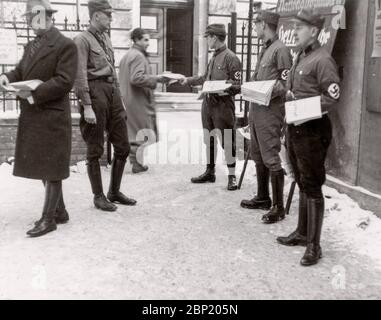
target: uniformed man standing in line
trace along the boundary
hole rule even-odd
[[[207,159],[207,165],[206,172],[200,176],[192,179],[192,183],[214,183],[216,179],[215,170],[215,164],[217,153],[217,140],[219,135],[221,138],[229,173],[227,190],[234,191],[238,189],[235,175],[236,159],[235,134],[235,109],[234,96],[240,92],[241,74],[241,63],[237,56],[230,50],[226,46],[225,42],[227,34],[224,24],[213,24],[208,26],[204,36],[207,38],[209,48],[215,51],[213,57],[209,63],[206,73],[202,76],[186,78],[181,81],[182,85],[187,85],[195,86],[204,84],[205,81],[225,80],[233,85],[227,90],[225,95],[209,94],[205,97],[202,106],[202,122],[204,130],[204,141],[206,145]]]
[[[261,81],[276,80],[272,95],[272,98],[269,106],[265,106],[253,103],[250,105],[250,115],[249,119],[251,135],[251,153],[256,165],[257,179],[257,195],[251,200],[246,200],[242,201],[241,206],[248,209],[255,209],[268,210],[273,206],[270,212],[264,215],[262,219],[264,223],[269,224],[275,223],[284,219],[285,215],[283,200],[284,178],[284,172],[279,154],[281,150],[281,137],[285,113],[284,108],[286,89],[286,83],[289,72],[292,65],[292,58],[288,48],[279,40],[276,32],[279,19],[279,15],[275,13],[267,11],[260,11],[255,20],[255,27],[258,37],[263,40],[264,45],[259,57],[252,81]],[[269,183],[270,173],[273,198],[271,200],[269,194]]]
[[[80,126],[82,135],[87,145],[87,159],[88,173],[94,197],[94,204],[96,208],[105,211],[114,211],[118,209],[113,203],[117,202],[123,205],[135,205],[136,201],[127,197],[119,191],[126,161],[129,154],[130,147],[127,133],[126,112],[121,99],[114,63],[114,55],[111,42],[107,33],[111,25],[113,9],[107,0],[89,0],[88,5],[90,20],[90,27],[75,38],[75,42],[78,48],[79,61],[77,78],[75,84],[75,89],[80,102],[80,111],[81,115]],[[104,131],[108,132],[108,138],[114,148],[114,158],[112,163],[110,187],[106,198],[103,192],[102,179],[99,160],[104,152]]]
[[[302,266],[310,266],[316,264],[322,256],[322,251],[320,245],[320,239],[324,213],[324,197],[321,189],[326,180],[325,169],[325,162],[327,151],[332,139],[332,129],[330,120],[327,114],[335,105],[340,97],[340,81],[336,63],[328,52],[318,43],[318,37],[324,24],[324,18],[310,10],[301,10],[295,18],[295,39],[300,50],[289,75],[288,84],[287,100],[297,100],[311,97],[320,96],[323,115],[321,119],[313,120],[298,126],[288,125],[286,138],[289,157],[294,170],[295,178],[300,190],[299,215],[297,230],[288,237],[280,237],[276,240],[281,244],[288,246],[308,246],[301,262]]]

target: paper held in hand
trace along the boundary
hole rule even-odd
[[[203,99],[206,94],[216,94],[222,96],[227,95],[229,94],[224,91],[228,89],[233,85],[225,82],[227,81],[223,80],[218,80],[216,81],[205,81],[203,86],[202,91],[200,91],[198,98],[199,100]]]
[[[169,80],[168,84],[170,85],[176,83],[182,79],[186,78],[185,77],[184,75],[176,73],[173,73],[169,71],[166,71],[159,75],[160,76],[166,78]]]
[[[24,81],[11,83],[7,86],[3,86],[4,89],[9,92],[28,91],[35,91],[39,85],[43,83],[41,80],[27,80],[29,81]]]
[[[293,124],[297,126],[309,121],[317,119],[322,118],[321,99],[320,95],[315,97],[297,100],[286,102],[285,107],[286,116],[286,120],[287,124]]]
[[[36,79],[37,80],[32,80],[17,82],[10,83],[8,86],[3,86],[4,90],[8,92],[17,95],[17,92],[22,91],[35,91],[39,85],[40,85],[44,82],[43,81]],[[32,96],[31,96],[27,98],[27,99],[30,104],[34,103]]]
[[[261,81],[247,82],[242,85],[241,90],[241,95],[244,100],[262,105],[269,106],[271,99],[273,90],[277,80],[271,80],[269,81]]]

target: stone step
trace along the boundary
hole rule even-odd
[[[197,94],[193,93],[176,93],[160,92],[156,92],[155,95],[158,111],[162,112],[167,111],[200,111],[202,102],[203,101],[197,100]]]

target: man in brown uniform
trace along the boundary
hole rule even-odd
[[[114,211],[118,209],[112,202],[117,202],[123,205],[135,205],[136,201],[127,197],[119,191],[126,161],[129,154],[130,147],[127,133],[126,112],[122,102],[114,64],[114,55],[111,42],[107,32],[111,25],[113,9],[107,0],[89,0],[88,5],[91,22],[89,29],[78,35],[74,40],[78,48],[79,61],[77,78],[75,84],[75,89],[80,102],[80,111],[81,115],[80,126],[82,134],[87,146],[88,173],[94,197],[94,203],[95,207],[104,211]],[[99,160],[104,152],[104,134],[106,130],[109,140],[114,148],[114,158],[112,163],[110,187],[106,198],[103,192],[102,179]]]
[[[227,35],[225,26],[221,24],[213,24],[208,26],[205,35],[208,41],[208,45],[210,49],[215,50],[213,57],[209,63],[207,71],[203,76],[199,76],[187,78],[182,81],[183,86],[187,84],[193,86],[202,85],[205,81],[222,80],[232,83],[232,87],[227,90],[226,95],[208,94],[204,99],[202,106],[202,122],[205,133],[204,137],[204,141],[206,145],[207,159],[207,168],[205,173],[198,177],[191,179],[192,183],[214,183],[216,179],[215,172],[215,164],[217,153],[217,139],[219,134],[225,153],[225,159],[227,163],[229,173],[227,190],[232,191],[237,190],[237,186],[235,173],[236,161],[235,136],[235,109],[234,96],[240,92],[241,74],[241,64],[237,56],[230,50],[226,47],[225,40]],[[219,131],[216,135],[216,130]]]
[[[276,31],[279,20],[279,15],[275,13],[267,11],[260,11],[255,20],[256,31],[259,38],[263,40],[264,45],[259,57],[252,81],[258,81],[277,80],[272,95],[272,99],[269,106],[265,106],[252,103],[250,109],[251,149],[252,157],[256,164],[258,194],[251,200],[246,200],[242,201],[241,206],[249,209],[256,209],[269,210],[273,204],[271,211],[262,218],[263,222],[269,224],[283,220],[285,216],[283,200],[284,178],[284,172],[279,154],[281,150],[281,136],[285,113],[284,108],[286,89],[286,83],[289,72],[292,65],[292,58],[288,49],[278,38]],[[271,173],[271,181],[273,198],[271,202],[269,194],[269,179]]]
[[[327,114],[340,98],[340,81],[336,63],[328,52],[318,43],[318,37],[324,24],[324,18],[310,10],[302,10],[296,15],[295,36],[297,44],[300,49],[290,73],[287,85],[287,100],[296,100],[313,97],[320,96],[323,115],[321,119],[313,120],[298,126],[294,125],[287,125],[287,147],[295,178],[300,190],[298,229],[287,237],[280,237],[276,240],[281,244],[288,246],[308,246],[301,262],[302,266],[310,266],[316,264],[322,256],[322,251],[320,245],[320,238],[324,214],[324,197],[322,191],[322,187],[325,182],[325,162],[327,151],[332,139],[332,128],[330,120]]]

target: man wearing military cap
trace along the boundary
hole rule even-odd
[[[286,89],[286,83],[289,72],[292,65],[292,57],[287,47],[279,40],[276,32],[279,19],[279,14],[268,11],[259,11],[255,19],[255,28],[258,36],[263,42],[263,48],[259,55],[252,81],[260,81],[277,80],[272,93],[272,98],[269,106],[265,106],[254,103],[250,105],[250,114],[249,118],[251,135],[251,153],[256,165],[257,181],[257,195],[251,200],[243,200],[241,206],[248,209],[258,209],[267,210],[272,209],[262,217],[263,223],[270,224],[275,223],[284,219],[285,215],[283,200],[284,178],[284,172],[279,154],[281,149],[281,137],[285,113],[284,108]],[[272,196],[272,201],[269,195],[269,181],[271,175]]]
[[[287,100],[297,100],[311,97],[320,96],[323,115],[320,119],[310,121],[298,126],[294,125],[288,125],[286,139],[289,156],[293,169],[296,181],[300,189],[299,210],[299,216],[297,230],[287,237],[280,237],[276,240],[281,244],[288,246],[308,246],[301,262],[302,266],[310,266],[316,264],[322,256],[322,252],[320,244],[320,238],[324,214],[324,197],[322,191],[322,187],[325,181],[325,162],[327,151],[332,139],[332,129],[330,120],[327,114],[336,104],[340,97],[340,80],[336,64],[330,54],[318,42],[319,33],[324,25],[324,18],[310,10],[301,10],[295,18],[295,40],[300,50],[291,69],[287,85]]]
[[[187,78],[182,81],[183,86],[187,84],[193,86],[202,85],[206,81],[224,80],[233,84],[223,95],[213,94],[209,94],[204,98],[202,106],[202,122],[204,130],[204,141],[206,145],[207,159],[207,167],[205,173],[198,177],[191,179],[192,183],[214,183],[216,179],[215,172],[215,164],[217,153],[217,140],[219,135],[221,138],[229,173],[227,190],[232,191],[237,190],[237,186],[235,173],[236,161],[235,136],[235,109],[234,96],[240,92],[241,76],[241,64],[238,58],[232,51],[228,49],[225,43],[227,33],[224,25],[220,24],[211,24],[207,28],[204,36],[207,38],[209,48],[215,51],[204,75]]]
[[[136,201],[127,197],[120,192],[121,180],[130,148],[127,132],[126,113],[121,97],[115,67],[114,53],[108,33],[111,25],[113,9],[107,0],[89,0],[88,5],[90,20],[90,27],[77,36],[74,40],[78,48],[79,60],[77,78],[75,84],[76,93],[79,99],[81,116],[80,125],[82,135],[87,145],[87,162],[88,174],[94,196],[94,204],[96,208],[105,211],[114,211],[118,208],[112,203],[119,203],[123,205],[135,205]],[[112,163],[110,187],[106,198],[103,192],[102,179],[99,160],[104,152],[104,131],[108,133],[108,138],[114,149],[114,158]]]

